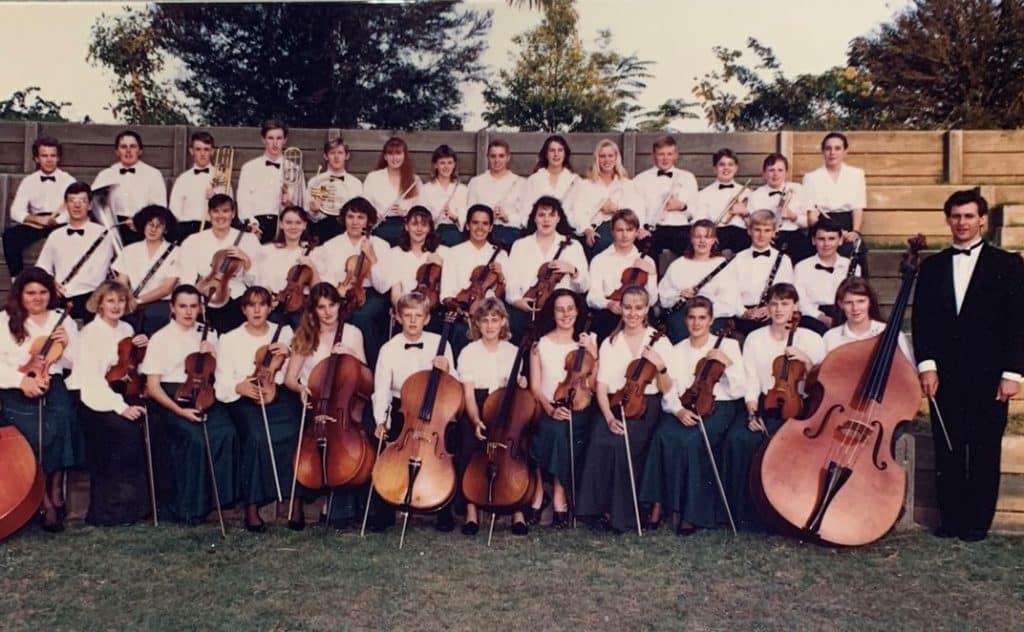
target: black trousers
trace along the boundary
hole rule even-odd
[[[651,255],[657,263],[662,251],[669,250],[677,257],[682,256],[684,251],[690,243],[690,226],[657,226],[653,231],[652,243],[653,247]]]
[[[717,234],[719,246],[721,250],[728,250],[735,253],[748,248],[751,246],[751,239],[746,229],[735,226],[728,225],[717,228]]]
[[[786,247],[786,253],[790,258],[794,265],[800,261],[815,255],[815,250],[806,231],[802,229],[797,229],[793,230],[787,230],[778,232],[774,241],[775,248],[781,248],[784,243]]]
[[[143,238],[141,231],[143,227],[137,227],[138,230],[133,229],[128,225],[122,223],[117,229],[120,237],[122,246],[126,246],[130,244],[135,243],[142,240]],[[118,215],[116,220],[120,223],[129,221],[133,218],[129,216],[122,216]]]
[[[273,241],[276,235],[278,227],[278,216],[275,214],[263,214],[253,217],[259,225],[261,235],[259,240],[262,245]]]
[[[3,231],[2,240],[5,261],[12,279],[22,272],[24,268],[24,250],[36,242],[47,237],[56,227],[39,228],[24,224],[13,224]]]
[[[202,222],[194,220],[188,221],[179,221],[176,228],[174,235],[169,236],[170,239],[180,244],[188,237],[199,232]],[[209,227],[209,221],[205,224]]]

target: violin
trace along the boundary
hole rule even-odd
[[[620,276],[620,286],[610,294],[606,296],[607,300],[621,303],[623,294],[627,288],[633,286],[646,287],[649,277],[649,273],[645,270],[639,267],[634,264],[624,269]],[[650,244],[648,239],[648,242],[643,244],[642,249],[640,244],[637,244],[639,255],[641,259],[647,255],[647,248]]]
[[[33,517],[42,504],[45,490],[45,477],[31,446],[15,425],[0,426],[0,461],[3,465],[3,476],[0,476],[0,542],[15,533]]]
[[[563,251],[571,244],[572,240],[567,237],[559,246],[551,262],[546,262],[539,267],[537,274],[537,280],[535,284],[526,290],[523,296],[523,300],[532,304],[535,310],[542,309],[564,276],[564,274],[555,270],[551,265],[553,261],[558,260]]]
[[[527,332],[520,346],[505,386],[489,394],[483,405],[481,416],[486,426],[486,441],[472,456],[463,474],[462,489],[465,498],[476,505],[493,509],[521,506],[530,503],[540,482],[528,461],[527,433],[531,425],[539,415],[540,409],[529,389],[521,388],[517,383],[527,354],[532,347],[533,333],[532,329]]]
[[[211,270],[208,275],[197,281],[196,286],[199,291],[207,300],[207,306],[213,308],[220,308],[227,304],[231,298],[229,288],[230,280],[241,272],[243,265],[241,260],[230,256],[228,252],[231,248],[226,248],[217,251],[214,255],[211,264]],[[239,229],[231,247],[237,247],[248,228],[244,230]]]
[[[592,403],[596,376],[597,360],[581,343],[577,349],[567,354],[564,367],[566,372],[565,378],[556,387],[552,404],[555,408],[564,407],[574,412],[584,411]],[[588,333],[591,325],[591,318],[589,314],[583,329],[583,333]]]
[[[346,260],[345,269],[345,277],[339,285],[339,291],[344,285],[349,288],[342,298],[353,304],[357,309],[365,304],[366,298],[364,284],[370,273],[372,264],[361,247],[358,255],[352,255]],[[366,236],[365,229],[362,236]]]
[[[424,263],[417,268],[416,277],[416,286],[414,291],[422,294],[429,302],[431,306],[435,306],[439,304],[440,300],[440,288],[442,269],[442,265],[435,263]]]
[[[492,267],[502,248],[492,245],[494,251],[486,264],[475,267],[470,276],[469,286],[459,291],[455,298],[456,303],[467,313],[472,314],[480,303],[485,297],[488,291],[494,289],[499,285],[500,277]]]
[[[369,368],[352,355],[332,352],[314,367],[307,382],[311,395],[309,405],[313,412],[313,423],[305,428],[300,439],[295,458],[296,480],[306,487],[314,490],[349,485],[361,485],[368,481],[375,462],[376,453],[362,424],[363,415],[373,390],[373,375]],[[331,348],[341,342],[345,322],[340,318]]]
[[[268,404],[276,399],[277,387],[275,378],[286,360],[286,354],[275,354],[271,352],[270,346],[278,342],[284,323],[279,323],[276,328],[269,344],[260,346],[255,352],[254,363],[254,371],[250,378],[257,387],[259,394],[254,400],[258,403]]]
[[[645,358],[641,357],[631,361],[626,370],[626,381],[622,388],[610,396],[609,403],[612,409],[622,407],[625,417],[632,420],[645,414],[647,401],[644,395],[645,388],[656,379],[658,372],[656,366]],[[649,349],[665,334],[661,328],[652,333],[651,337],[644,350]]]
[[[462,411],[464,403],[462,384],[448,373],[435,367],[411,374],[402,387],[400,397],[404,424],[401,434],[383,450],[374,468],[372,477],[374,489],[388,503],[408,509],[429,512],[438,510],[450,501],[455,492],[456,478],[452,455],[446,451],[444,439],[447,428]],[[437,355],[443,355],[450,335],[451,326],[457,314],[454,310],[447,310]]]
[[[873,542],[886,534],[895,523],[902,510],[908,475],[893,453],[894,437],[900,425],[916,415],[922,396],[916,369],[898,348],[900,328],[909,300],[921,250],[926,246],[923,235],[910,239],[901,267],[901,284],[884,331],[877,337],[848,343],[832,351],[819,366],[819,383],[822,388],[822,403],[804,419],[788,419],[767,443],[759,467],[752,468],[751,490],[763,491],[764,508],[800,532],[800,537],[837,545],[856,546]]]
[[[693,382],[680,397],[681,406],[694,412],[702,418],[706,418],[712,414],[715,405],[714,388],[726,371],[726,366],[719,360],[705,358],[700,358],[695,367],[695,377]],[[714,345],[713,349],[719,349],[724,339],[733,333],[734,321],[730,319],[722,329],[719,334]]]
[[[50,379],[50,368],[61,358],[65,348],[63,343],[56,341],[53,337],[70,313],[72,308],[72,303],[68,302],[55,325],[48,335],[35,338],[30,346],[30,357],[22,366],[18,367],[18,371],[30,378],[42,379],[44,385],[44,389],[48,387]]]
[[[286,279],[286,286],[277,293],[276,299],[283,309],[285,314],[291,314],[297,312],[302,308],[308,288],[313,284],[314,272],[310,266],[303,264],[296,264],[289,269]],[[310,252],[316,245],[316,240],[307,243],[303,256],[308,256]]]
[[[186,375],[185,381],[177,388],[174,398],[177,403],[184,408],[189,408],[204,412],[213,406],[215,402],[215,395],[213,387],[216,359],[212,353],[197,351],[187,355],[184,362]],[[207,339],[210,329],[210,325],[204,324],[202,328],[202,334],[200,342],[200,348]]]
[[[772,388],[764,395],[764,409],[778,409],[783,419],[795,417],[800,413],[803,403],[797,388],[799,383],[807,375],[808,368],[803,362],[790,358],[788,354],[784,352],[773,360],[772,371],[774,382]],[[792,347],[801,316],[800,312],[795,312],[788,326],[789,330],[786,347]]]
[[[136,346],[133,342],[134,336],[127,336],[119,341],[117,345],[117,362],[106,371],[105,379],[114,391],[120,394],[129,400],[138,401],[142,399],[145,394],[146,382],[144,377],[140,375],[138,370],[145,357],[147,347]],[[141,332],[144,319],[144,312],[140,311],[139,325],[137,330]]]

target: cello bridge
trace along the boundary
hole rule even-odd
[[[428,442],[433,442],[434,433],[417,430],[412,432],[412,438],[419,441]]]
[[[317,423],[326,423],[328,422],[333,423],[337,423],[337,419],[329,415],[325,414],[319,414],[314,416],[313,420]]]
[[[837,426],[835,431],[837,441],[844,444],[859,443],[863,443],[868,440],[873,433],[873,429],[868,425],[860,421],[849,419]]]

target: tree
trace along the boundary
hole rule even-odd
[[[174,97],[172,88],[155,77],[164,69],[165,59],[161,50],[159,35],[152,26],[153,12],[151,8],[133,9],[128,8],[125,14],[118,16],[101,15],[93,26],[87,59],[94,65],[106,66],[114,72],[113,93],[116,101],[108,106],[114,116],[130,124],[169,124],[188,123],[184,106]]]
[[[15,92],[8,98],[0,101],[0,120],[25,120],[55,122],[68,122],[62,111],[64,108],[70,106],[71,102],[57,102],[45,99],[39,94],[40,88],[36,86],[31,86]]]
[[[686,102],[681,99],[668,99],[657,108],[643,113],[642,117],[637,124],[637,130],[641,132],[658,132],[669,133],[679,131],[672,127],[672,122],[678,119],[696,119],[700,116],[688,110],[699,105],[692,102]]]
[[[544,10],[544,19],[537,28],[514,37],[512,41],[520,48],[513,69],[500,71],[498,81],[488,85],[484,92],[487,108],[483,116],[490,125],[513,127],[526,131],[544,130],[570,132],[611,130],[628,124],[632,116],[641,109],[637,102],[638,95],[645,87],[653,62],[639,59],[635,54],[624,56],[611,49],[612,37],[609,30],[599,32],[596,52],[588,53],[584,48],[577,30],[578,17],[573,0],[551,0],[537,5]]]
[[[297,126],[367,127],[389,129],[461,129],[462,85],[483,79],[483,67],[479,61],[491,23],[491,13],[458,9],[456,1],[387,5],[364,3],[258,3],[158,4],[154,18],[164,49],[181,59],[189,74],[176,83],[184,94],[195,101],[207,124],[252,125],[274,114]]]

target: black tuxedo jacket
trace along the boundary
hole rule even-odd
[[[1024,374],[1024,262],[1018,254],[984,244],[969,256],[977,256],[978,260],[965,294],[961,309],[957,315],[953,282],[953,248],[948,248],[924,260],[921,264],[914,298],[912,316],[913,344],[917,362],[932,359],[937,363],[941,390],[951,388],[965,394],[970,392],[993,397],[1002,373],[1008,371]]]

